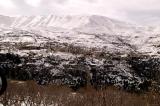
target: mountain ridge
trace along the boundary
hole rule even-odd
[[[1,16],[6,23],[6,28],[3,21],[1,21],[0,34],[0,52],[5,53],[11,53],[18,54],[22,60],[21,65],[18,65],[18,69],[12,72],[16,74],[18,70],[18,77],[27,80],[31,78],[37,81],[38,84],[49,84],[51,80],[56,83],[57,79],[61,83],[69,85],[74,88],[88,83],[88,77],[95,88],[102,85],[112,85],[128,90],[133,91],[146,90],[142,88],[147,83],[146,88],[148,89],[149,84],[147,82],[157,77],[156,82],[160,81],[159,76],[159,68],[157,69],[160,63],[160,58],[159,60],[160,52],[160,34],[157,28],[157,35],[153,30],[155,29],[148,29],[148,27],[143,27],[130,24],[123,22],[110,19],[106,17],[100,16],[74,16],[76,17],[68,16],[57,16],[49,15],[48,17],[42,16],[20,16],[12,20],[8,17]]]
[[[12,20],[12,23],[9,25],[13,27],[18,27],[18,26],[20,27],[24,25],[25,26],[31,27],[32,25],[34,26],[36,25],[41,26],[45,27],[44,26],[48,27],[49,26],[54,26],[57,24],[70,24],[74,26],[71,28],[75,28],[79,26],[83,26],[83,24],[88,24],[89,22],[94,24],[95,25],[100,25],[102,26],[104,21],[106,21],[107,23],[107,21],[111,23],[112,22],[116,23],[125,24],[127,25],[127,23],[120,21],[115,20],[104,16],[92,15],[65,15],[59,16],[61,15],[56,15],[40,16],[41,15],[37,16],[22,16],[14,17],[4,16],[0,15],[0,17],[8,18],[8,19]],[[77,24],[76,25],[72,24],[73,22],[77,22]],[[69,25],[67,26],[62,26],[60,27],[68,27]],[[58,25],[56,26],[61,26],[60,25]],[[2,23],[1,21],[0,24]],[[27,25],[24,24],[29,24]],[[58,22],[59,20],[59,23]]]
[[[26,35],[23,33],[28,32],[30,36],[31,35],[34,36],[39,35],[50,39],[50,41],[54,41],[62,43],[73,44],[73,45],[91,48],[97,47],[95,48],[106,48],[107,51],[123,51],[123,53],[127,53],[134,48],[137,48],[133,50],[135,51],[145,53],[153,55],[158,55],[160,51],[158,47],[160,39],[160,37],[158,36],[160,32],[158,28],[157,29],[149,27],[138,26],[120,21],[115,20],[107,17],[94,15],[88,15],[80,16],[82,15],[73,16],[65,15],[59,16],[53,15],[50,15],[46,16],[25,16],[11,17],[11,19],[7,16],[2,16],[4,21],[0,21],[0,34],[5,36],[9,35],[5,33],[11,32],[14,36],[22,35]],[[15,35],[16,30],[20,30],[21,32],[16,35],[17,33]],[[4,25],[6,19],[6,25]],[[7,41],[3,39],[2,41]],[[21,38],[21,36],[18,37]],[[5,39],[7,38],[6,36]],[[13,38],[8,38],[11,39]]]

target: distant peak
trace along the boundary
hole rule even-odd
[[[104,16],[94,15],[61,15],[49,14],[51,15],[44,16],[40,15],[26,16],[22,16],[14,17],[16,18],[10,17],[0,16],[0,17],[2,21],[0,21],[0,25],[13,27],[18,28],[29,27],[27,28],[45,27],[45,28],[52,27],[56,28],[71,29],[82,29],[99,31],[103,30],[102,32],[114,31],[118,29],[118,28],[122,29],[126,29],[131,27],[132,25],[124,22],[118,21],[114,19],[109,18]]]

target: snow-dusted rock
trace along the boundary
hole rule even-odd
[[[82,86],[84,86],[89,83],[97,88],[108,85],[114,85],[127,90],[136,91],[143,90],[147,90],[150,85],[150,80],[153,80],[159,82],[159,57],[160,51],[159,47],[160,35],[159,37],[160,30],[157,28],[144,26],[140,26],[131,24],[124,22],[119,21],[102,16],[91,15],[85,16],[62,16],[51,15],[47,16],[24,16],[14,17],[0,16],[0,53],[12,53],[19,54],[19,58],[21,59],[21,63],[11,71],[10,77],[17,79],[25,80],[32,79],[36,80],[40,84],[49,84],[53,83],[60,84],[67,84],[75,90]],[[133,58],[129,57],[133,54],[137,54],[137,57]],[[147,54],[147,57],[143,56]]]

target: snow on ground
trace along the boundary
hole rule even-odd
[[[38,42],[41,43],[51,41],[55,41],[55,42],[71,44],[77,46],[85,47],[90,48],[99,48],[104,49],[104,48],[108,51],[116,52],[119,51],[127,52],[131,51],[135,51],[147,54],[154,55],[159,55],[160,49],[159,47],[160,43],[159,44],[160,38],[160,28],[158,27],[152,27],[135,25],[124,22],[119,21],[102,16],[91,15],[81,16],[79,15],[75,16],[61,15],[63,16],[50,15],[48,16],[29,16],[9,17],[2,16],[0,17],[7,22],[0,22],[1,27],[0,30],[0,36],[1,40],[0,42],[30,42],[34,43]],[[7,24],[5,26],[10,26],[8,27],[4,27],[5,23]]]

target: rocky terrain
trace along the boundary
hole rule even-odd
[[[23,80],[35,80],[39,84],[43,85],[50,84],[67,85],[76,90],[81,87],[84,87],[90,85],[97,89],[102,89],[108,86],[113,85],[121,89],[124,89],[128,91],[146,91],[152,88],[157,90],[159,87],[160,78],[159,80],[160,73],[159,64],[160,64],[159,53],[160,52],[159,45],[160,38],[159,33],[155,27],[148,27],[138,26],[100,16],[57,16],[51,15],[49,16],[30,16],[12,17],[0,16],[0,43],[1,61],[5,61],[9,62],[6,67],[6,70],[10,70],[8,77],[12,79]]]
[[[22,56],[8,53],[6,54],[1,54],[1,61],[7,61],[7,65],[1,65],[6,67],[4,69],[8,70],[8,76],[10,79],[23,80],[35,80],[38,84],[43,85],[50,84],[67,85],[73,89],[77,91],[80,87],[84,87],[88,85],[92,85],[96,89],[102,89],[108,86],[112,86],[113,85],[117,87],[131,92],[135,92],[148,91],[150,88],[155,90],[159,90],[159,80],[160,82],[159,76],[160,72],[159,71],[159,66],[160,62],[159,58],[153,58],[149,56],[135,55],[124,57],[120,55],[116,54],[117,55],[107,54],[103,53],[103,56],[100,54],[95,57],[91,57],[88,55],[76,54],[61,52],[55,52],[53,53],[49,52],[45,52],[45,56],[39,53],[31,52]]]

